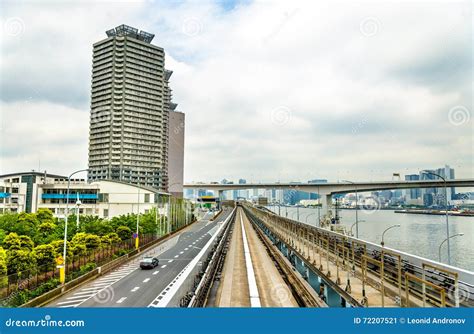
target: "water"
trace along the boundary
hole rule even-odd
[[[433,260],[439,261],[439,245],[446,237],[446,216],[395,213],[391,210],[359,210],[359,238],[371,242],[380,244],[383,231],[394,224],[400,224],[401,228],[394,228],[386,232],[384,238],[385,246],[398,250]],[[474,272],[474,217],[457,217],[449,216],[450,235],[464,232],[464,236],[451,238],[451,265]],[[313,225],[317,225],[318,209],[312,208],[299,208],[300,216],[300,221]],[[340,210],[341,224],[347,226],[348,232],[355,219],[355,210]],[[447,263],[447,241],[441,248],[441,263]],[[288,218],[297,220],[297,208],[287,207]],[[285,207],[281,207],[280,214],[285,217]],[[269,207],[278,214],[278,207]],[[321,218],[323,215],[323,210],[321,210]],[[353,231],[355,235],[355,225]]]

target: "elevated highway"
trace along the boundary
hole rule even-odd
[[[441,188],[445,186],[450,187],[470,187],[474,188],[474,179],[455,179],[453,180],[446,180],[446,184],[443,180],[427,180],[405,181],[382,181],[356,182],[350,183],[346,182],[316,183],[318,184],[308,183],[258,183],[236,184],[197,183],[184,185],[184,189],[198,189],[215,191],[221,197],[223,191],[234,190],[259,189],[278,189],[300,191],[320,194],[323,208],[329,209],[328,203],[330,204],[333,195],[355,192],[383,190],[422,188]]]

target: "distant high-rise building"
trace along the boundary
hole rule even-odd
[[[162,191],[169,191],[169,146],[170,126],[170,114],[177,106],[171,102],[171,90],[168,82],[172,72],[164,69],[165,53],[163,48],[151,44],[154,35],[126,25],[121,25],[106,32],[107,38],[98,42],[93,45],[92,89],[89,144],[89,180],[110,179],[141,185],[150,186]],[[183,169],[179,162],[180,158],[174,157],[171,168]],[[182,171],[173,170],[173,177],[181,179],[175,182],[182,184]],[[179,185],[171,190],[182,193],[182,188],[178,189]]]
[[[444,188],[424,188],[420,190],[423,201],[425,205],[429,205],[426,203],[441,205],[445,205],[444,195]],[[436,176],[435,173],[443,177],[447,180],[455,178],[455,170],[446,165],[444,167],[436,169],[427,170],[420,172],[420,180],[440,180],[440,177]],[[455,191],[455,187],[449,187],[446,192],[448,201],[454,200]]]
[[[418,188],[411,188],[413,189],[408,189],[404,191],[405,193],[405,197],[406,201],[411,201],[421,199],[421,190]],[[408,181],[415,181],[420,180],[420,175],[416,174],[413,174],[409,175],[405,175],[405,180]]]

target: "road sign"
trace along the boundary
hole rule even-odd
[[[56,261],[57,265],[62,265],[64,262],[64,260],[62,256],[60,256],[56,258]]]
[[[138,234],[137,233],[133,233],[133,237],[135,240],[138,236]]]

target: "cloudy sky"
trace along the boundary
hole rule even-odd
[[[92,44],[106,37],[105,31],[123,23],[156,34],[153,43],[166,48],[166,67],[174,71],[171,82],[178,109],[186,113],[185,181],[207,181],[244,178],[250,181],[304,181],[315,178],[365,180],[390,179],[394,172],[405,174],[449,164],[456,169],[456,177],[473,177],[472,40],[472,7],[470,1],[450,2],[422,2],[286,1],[105,1],[101,2],[33,1],[1,1],[1,61],[0,65],[1,151],[0,173],[41,169],[53,173],[65,173],[87,166]]]

